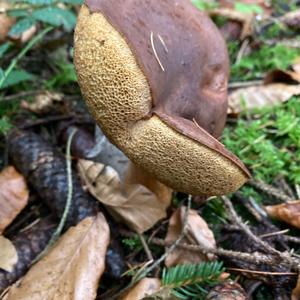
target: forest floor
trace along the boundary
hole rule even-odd
[[[252,179],[238,191],[227,196],[204,199],[164,189],[158,196],[141,185],[136,184],[128,189],[122,184],[124,165],[129,161],[104,138],[86,108],[80,92],[73,63],[73,35],[81,0],[18,0],[13,3],[0,0],[0,156],[1,160],[0,185],[0,299],[57,299],[114,299],[251,299],[255,300],[282,299],[300,299],[300,118],[300,1],[221,0],[217,1],[192,0],[194,5],[209,14],[225,38],[230,58],[229,105],[227,123],[221,139],[223,144],[243,161],[251,173]],[[99,149],[100,140],[105,141]]]

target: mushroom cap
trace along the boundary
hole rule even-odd
[[[154,0],[125,0],[115,1],[112,5],[110,0],[87,0],[81,9],[75,32],[75,65],[81,90],[91,112],[107,137],[131,159],[134,163],[174,189],[187,193],[206,196],[219,195],[235,191],[251,176],[240,160],[227,150],[216,138],[221,134],[226,120],[227,102],[228,58],[225,44],[220,34],[210,19],[191,5],[188,0],[163,0],[158,2]]]

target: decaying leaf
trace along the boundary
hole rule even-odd
[[[7,36],[8,33],[10,29],[15,22],[15,18],[13,18],[7,15],[7,11],[10,7],[9,1],[5,1],[0,1],[0,25],[1,23],[0,30],[0,44],[6,40]]]
[[[129,160],[127,169],[125,173],[124,179],[124,183],[129,185],[130,184],[140,184],[146,187],[147,188],[157,196],[161,203],[161,204],[165,206],[165,208],[169,207],[171,201],[172,195],[172,189],[163,184],[157,180],[145,171],[139,168],[131,162]]]
[[[5,299],[12,300],[46,300],[61,299],[70,300],[95,299],[99,280],[105,268],[105,256],[109,242],[109,227],[103,215],[100,212],[97,216],[87,218],[80,222],[76,227],[72,227],[63,235],[46,256],[32,267],[19,284],[12,287],[9,291]]]
[[[44,92],[39,94],[35,96],[34,102],[30,103],[29,104],[26,100],[21,103],[22,107],[23,108],[38,114],[45,113],[52,109],[51,108],[54,103],[54,102],[58,102],[62,101],[63,97],[63,94],[46,91]]]
[[[191,244],[202,245],[206,247],[212,248],[216,248],[216,242],[213,233],[209,228],[207,224],[198,214],[196,210],[190,210],[189,212],[187,224],[187,231],[186,238],[183,239],[182,243]],[[174,266],[179,264],[194,263],[198,263],[200,262],[214,259],[214,256],[211,254],[205,255],[199,252],[190,252],[180,248],[176,248],[175,250],[168,255],[165,261],[166,266],[169,267]],[[185,207],[180,207],[182,208],[177,209],[170,219],[169,224],[167,235],[165,239],[166,242],[171,244],[175,242],[181,233],[182,232],[185,212]]]
[[[4,169],[0,174],[0,235],[4,230],[14,219],[27,204],[29,196],[28,189],[24,178],[21,174],[16,171],[14,167],[10,166]]]
[[[10,272],[12,271],[14,266],[17,262],[18,260],[18,255],[16,250],[14,246],[11,241],[3,236],[0,236],[0,269],[2,269],[8,272]]]
[[[238,89],[233,92],[229,95],[229,106],[228,113],[233,114],[237,114],[244,110],[249,110],[262,107],[271,106],[279,104],[288,100],[293,96],[300,94],[300,85],[290,85],[277,83],[265,85],[249,87],[245,88]]]
[[[277,205],[270,206],[266,206],[265,208],[268,214],[272,217],[285,222],[296,227],[300,229],[300,200],[295,200],[297,201],[292,201],[285,203]]]
[[[264,82],[266,84],[277,83],[275,82],[284,83],[288,83],[295,82],[300,84],[300,59],[298,58],[289,68],[289,70],[281,70],[279,69],[270,71],[265,77]]]
[[[300,298],[300,276],[298,276],[298,278],[296,286],[293,290],[292,292],[291,299],[292,300],[299,300]]]
[[[95,163],[91,161],[83,160],[79,160],[78,167],[79,167],[79,171],[90,193],[108,208],[112,215],[117,219],[121,220],[134,230],[141,233],[149,229],[159,220],[166,216],[166,206],[160,202],[156,195],[145,187],[139,184],[125,185],[122,186],[118,173],[112,168],[99,163]]]
[[[145,278],[140,281],[124,296],[119,299],[122,300],[140,300],[147,296],[155,293],[160,289],[161,285],[161,283],[159,279],[155,278]]]
[[[253,23],[255,19],[255,15],[254,14],[250,14],[238,11],[232,8],[224,7],[222,8],[218,8],[210,10],[208,12],[211,17],[220,16],[226,18],[230,20],[236,21],[242,24],[242,29],[240,37],[241,40],[245,39],[247,36],[251,36],[253,32]]]

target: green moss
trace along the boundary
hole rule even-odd
[[[260,179],[266,182],[272,182],[276,176],[281,175],[287,178],[291,184],[300,184],[300,142],[299,138],[300,134],[300,98],[295,97],[288,102],[275,107],[257,111],[253,115],[253,119],[249,121],[241,117],[238,121],[236,127],[227,127],[224,132],[223,141],[227,148],[236,154],[249,168],[257,179]]]
[[[299,49],[289,48],[281,44],[278,44],[274,46],[269,46],[265,45],[261,47],[258,51],[253,52],[248,55],[243,57],[239,62],[232,61],[231,76],[232,81],[242,81],[251,80],[255,79],[262,78],[265,73],[271,70],[276,69],[280,69],[284,70],[288,68],[299,55],[300,53]]]

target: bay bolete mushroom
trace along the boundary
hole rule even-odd
[[[75,33],[75,65],[81,90],[93,116],[107,137],[131,159],[134,163],[154,176],[162,182],[178,191],[202,196],[220,195],[234,191],[242,185],[250,176],[242,162],[225,148],[217,139],[221,134],[225,123],[227,110],[227,87],[229,64],[226,46],[217,28],[207,16],[193,7],[189,0],[86,0],[80,12]]]

